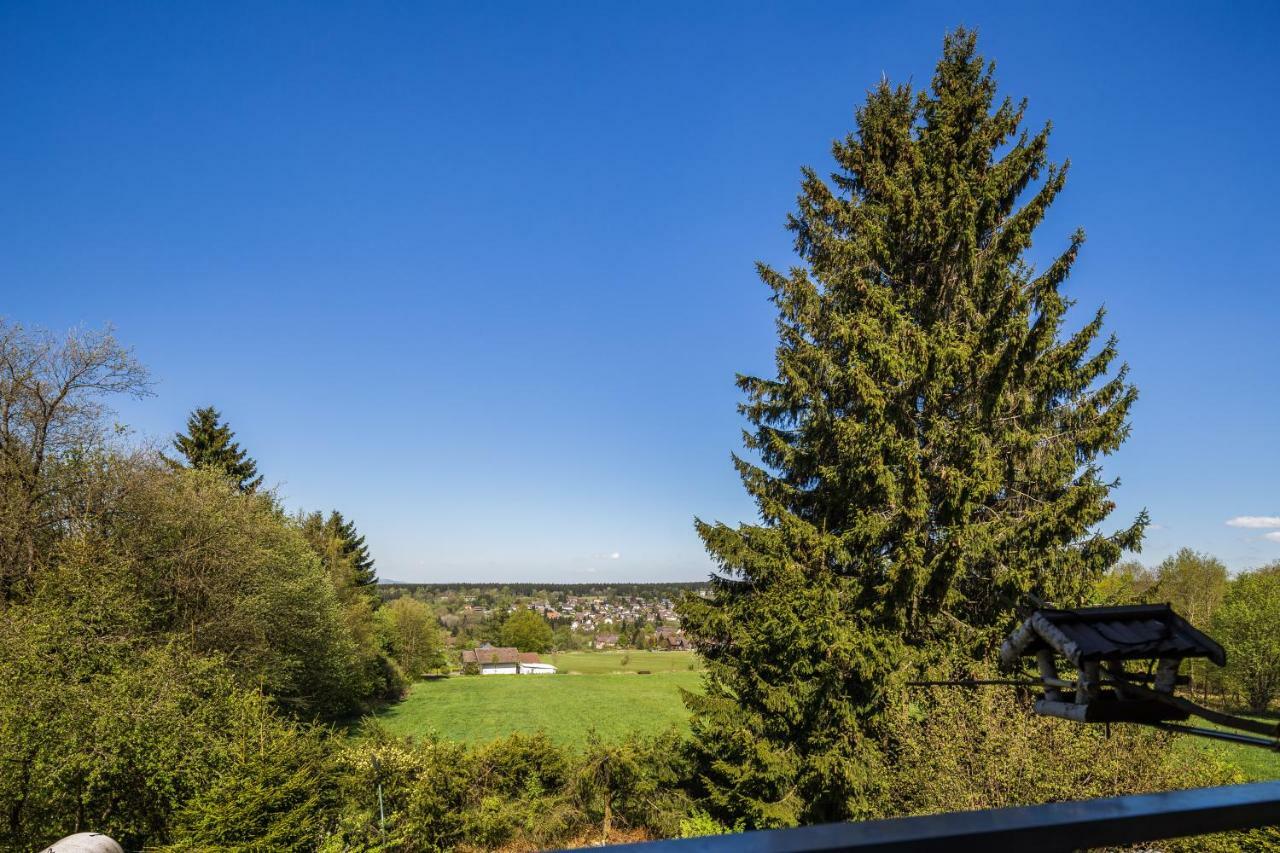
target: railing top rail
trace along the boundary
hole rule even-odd
[[[838,850],[859,853],[926,853],[945,850],[1022,851],[1030,849],[1047,853],[1280,825],[1280,780],[1268,782],[1006,808],[754,832],[613,846],[602,849],[632,853],[742,853],[749,850],[765,853],[833,853]]]

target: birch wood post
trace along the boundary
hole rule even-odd
[[[1161,658],[1158,664],[1154,686],[1155,691],[1166,694],[1172,694],[1177,681],[1177,677],[1181,659],[1175,658]]]
[[[1081,666],[1076,695],[1076,703],[1083,705],[1096,698],[1098,694],[1099,676],[1099,663],[1094,661],[1085,663]]]
[[[1051,682],[1059,678],[1053,651],[1049,649],[1040,649],[1036,655],[1038,668],[1041,678],[1046,682],[1045,693],[1045,699],[1056,703],[1062,700],[1061,691],[1055,686],[1051,686]]]

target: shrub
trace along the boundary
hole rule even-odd
[[[334,748],[324,730],[297,725],[274,715],[262,697],[248,695],[235,705],[231,720],[232,736],[206,753],[216,768],[216,775],[179,808],[175,816],[171,850],[255,851],[259,850],[308,851],[316,849],[330,833],[338,802],[338,789],[332,768]]]
[[[679,838],[688,838],[737,833],[745,830],[744,824],[740,821],[733,827],[729,827],[711,817],[708,813],[701,809],[695,808],[688,818],[682,819],[679,824]]]
[[[990,808],[1219,784],[1236,780],[1230,769],[1208,760],[1191,766],[1170,747],[1174,735],[1132,725],[1085,725],[1034,714],[1031,691],[1005,687],[983,687],[975,689],[923,688],[894,704],[892,716],[893,768],[882,811],[886,816]],[[980,678],[997,677],[994,668],[975,667],[962,675]],[[933,673],[940,678],[957,677],[955,669]]]

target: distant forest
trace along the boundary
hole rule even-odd
[[[420,592],[432,597],[452,593],[506,591],[515,596],[532,596],[542,592],[586,596],[642,596],[647,598],[676,596],[684,592],[694,592],[704,589],[709,585],[706,581],[685,582],[581,583],[499,583],[495,582],[429,583],[407,583],[391,581],[381,581],[377,588],[384,601],[404,595],[412,596]]]

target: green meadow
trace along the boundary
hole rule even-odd
[[[584,744],[592,728],[605,739],[621,738],[630,733],[655,734],[670,728],[687,731],[687,713],[681,698],[681,689],[698,691],[701,677],[695,655],[685,652],[572,652],[542,657],[559,668],[557,675],[519,676],[458,676],[415,683],[404,700],[380,713],[376,720],[396,735],[422,735],[433,732],[449,740],[482,743],[517,732],[526,733],[544,732],[558,744],[574,747]]]
[[[700,668],[700,661],[693,652],[628,651],[570,652],[542,655],[543,661],[555,665],[561,674],[640,673],[644,672],[655,673],[686,672]]]
[[[1247,781],[1260,781],[1280,778],[1280,753],[1257,747],[1191,736],[1184,736],[1177,739],[1177,749],[1190,761],[1197,761],[1210,756],[1235,767],[1241,772]],[[1254,718],[1277,722],[1277,716],[1273,714],[1267,715],[1245,714]],[[1192,721],[1192,725],[1214,729],[1222,729],[1218,725],[1200,721]]]
[[[376,720],[396,735],[423,735],[433,731],[447,739],[477,744],[515,733],[543,732],[559,744],[576,747],[584,743],[592,727],[604,738],[619,738],[633,732],[650,735],[671,728],[687,731],[688,720],[679,689],[697,691],[700,687],[700,662],[692,652],[609,651],[545,654],[542,659],[557,666],[559,674],[552,676],[459,676],[416,683],[403,701],[383,711]],[[1189,737],[1178,738],[1178,748],[1188,761],[1200,761],[1210,755],[1237,767],[1250,780],[1280,778],[1280,755],[1262,749]]]

